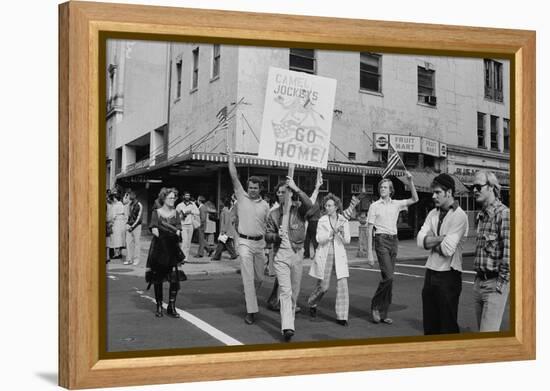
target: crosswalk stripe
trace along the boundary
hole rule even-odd
[[[233,338],[209,324],[186,311],[176,308],[176,312],[177,311],[181,318],[189,322],[200,329],[219,341],[229,346],[243,345],[243,343]],[[155,299],[147,295],[143,294],[143,291],[135,290],[141,297],[149,300],[156,304]],[[163,303],[163,306],[166,310],[167,305]]]

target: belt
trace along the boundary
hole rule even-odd
[[[499,274],[498,272],[491,271],[485,272],[481,271],[477,271],[476,273],[476,277],[480,279],[485,281],[490,279],[497,278]]]
[[[263,235],[255,236],[250,236],[244,235],[240,233],[239,232],[239,237],[242,238],[255,241],[259,241],[263,239],[264,238]]]
[[[397,238],[397,235],[395,235],[380,233],[382,234],[375,234],[375,236],[382,237],[390,238],[393,239]]]

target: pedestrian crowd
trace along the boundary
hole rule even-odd
[[[233,260],[239,257],[245,307],[244,322],[248,325],[255,324],[259,311],[257,292],[265,278],[265,267],[276,278],[266,307],[280,312],[282,340],[289,342],[296,332],[295,321],[305,259],[314,258],[308,273],[316,282],[306,301],[309,316],[317,317],[319,304],[330,287],[331,278],[336,280],[335,318],[337,323],[345,327],[349,325],[348,260],[345,245],[351,242],[349,220],[356,207],[366,198],[364,193],[354,197],[344,210],[340,199],[332,193],[318,197],[323,180],[319,169],[313,193],[308,195],[288,176],[276,185],[274,201],[261,195],[261,179],[253,176],[248,178],[245,189],[238,176],[232,151],[228,150],[228,166],[234,193],[224,201],[219,214],[212,198],[199,195],[194,201],[189,192],[183,192],[182,201],[176,205],[178,190],[171,188],[162,188],[155,202],[148,229],[153,236],[147,257],[145,275],[147,283],[154,286],[157,318],[163,316],[163,282],[169,283],[169,297],[166,315],[179,317],[175,304],[181,281],[186,279],[182,266],[190,256],[191,241],[195,230],[199,245],[196,257],[203,257],[205,252],[217,262],[225,250]],[[418,247],[428,250],[423,288],[419,295],[422,304],[423,326],[425,335],[459,333],[458,314],[459,301],[462,290],[462,250],[469,228],[468,217],[455,198],[455,181],[449,174],[438,174],[431,184],[434,207],[427,216],[416,238]],[[500,200],[500,185],[494,172],[478,171],[471,190],[481,209],[475,218],[476,230],[474,301],[473,305],[479,331],[499,331],[510,288],[510,211]],[[394,275],[398,248],[397,225],[399,213],[419,201],[412,174],[406,173],[412,196],[408,199],[393,199],[394,189],[391,179],[382,179],[378,185],[379,199],[371,204],[359,217],[361,224],[366,226],[366,247],[359,250],[366,255],[367,264],[373,267],[376,257],[380,270],[380,280],[370,304],[370,320],[375,323],[390,325],[394,322],[389,313],[394,285]],[[107,260],[122,258],[122,249],[127,248],[125,264],[139,265],[140,261],[140,240],[143,217],[143,207],[132,190],[107,192]]]

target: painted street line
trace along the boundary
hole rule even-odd
[[[181,318],[187,321],[221,342],[228,346],[243,345],[243,343],[233,338],[200,319],[186,311],[176,308],[177,313],[179,314]],[[154,303],[157,303],[153,297],[147,295],[142,291],[134,288],[139,295],[143,298],[147,299]],[[166,309],[167,305],[163,302],[163,308]]]
[[[349,269],[359,270],[366,271],[375,272],[379,273],[380,271],[379,269],[367,268],[360,267],[354,266],[349,266]],[[394,276],[395,275],[410,277],[417,278],[422,278],[423,280],[424,276],[422,275],[417,275],[404,273],[398,272],[394,272]],[[462,282],[466,284],[475,284],[472,282],[463,280]]]

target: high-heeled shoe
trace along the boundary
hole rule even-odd
[[[157,306],[155,314],[156,317],[163,317],[163,309],[162,302],[157,302]]]

